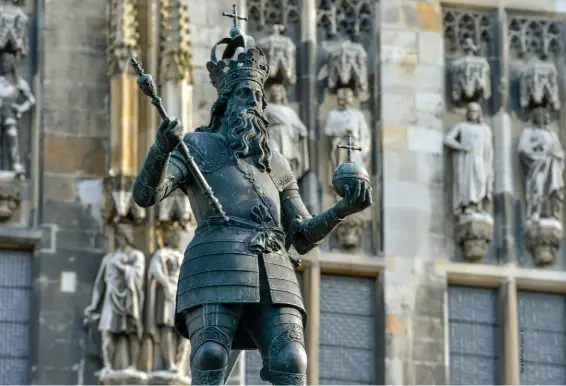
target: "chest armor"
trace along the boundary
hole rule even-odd
[[[278,180],[273,173],[262,172],[253,165],[251,158],[241,159],[237,162],[231,155],[227,146],[223,139],[218,135],[210,133],[191,133],[190,140],[186,142],[189,149],[201,171],[228,216],[235,217],[250,221],[253,208],[259,206],[266,207],[271,225],[280,226],[280,205],[279,190],[277,186]],[[190,183],[182,188],[188,196],[197,222],[201,224],[204,219],[217,214],[211,207],[208,201],[196,185]]]

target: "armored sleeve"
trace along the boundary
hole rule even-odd
[[[277,153],[277,157],[273,157],[275,162],[272,166],[273,170],[272,174],[277,176],[276,185],[280,192],[281,207],[283,226],[287,236],[287,244],[293,245],[299,254],[305,254],[321,243],[326,236],[331,232],[344,220],[338,216],[333,208],[315,216],[310,214],[301,198],[297,182],[286,159],[281,154]]]
[[[133,190],[133,198],[137,205],[144,207],[149,207],[161,201],[179,187],[187,184],[190,176],[189,172],[179,151],[175,150],[170,154],[163,154],[154,143],[151,147],[145,159],[140,172],[136,179]]]

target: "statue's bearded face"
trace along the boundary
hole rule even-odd
[[[228,135],[230,143],[230,148],[235,156],[241,158],[251,156],[255,165],[262,171],[270,171],[270,166],[269,162],[271,154],[271,150],[268,144],[268,122],[264,114],[264,97],[263,88],[259,83],[250,80],[246,80],[235,86],[230,95],[226,109],[226,113],[228,128]]]

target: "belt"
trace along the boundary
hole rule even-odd
[[[210,216],[203,221],[205,226],[213,227],[231,225],[240,227],[246,229],[254,230],[256,232],[246,239],[249,250],[258,254],[263,253],[279,252],[285,246],[285,232],[279,228],[266,225],[265,223],[261,224],[236,217],[229,216],[228,225],[222,216]]]

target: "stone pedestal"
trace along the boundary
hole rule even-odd
[[[127,368],[129,369],[117,370],[111,370],[103,369],[98,373],[98,377],[102,385],[143,385],[147,384],[148,375],[145,373],[135,369]]]
[[[483,212],[481,213],[471,213],[460,216],[456,229],[456,235],[457,241],[461,248],[465,259],[472,262],[477,262],[481,260],[486,256],[493,234],[493,219],[490,214]]]
[[[545,218],[537,220],[528,220],[525,227],[525,236],[526,248],[532,256],[535,265],[540,267],[552,265],[555,261],[556,255],[563,233],[563,228],[561,222],[553,218]]]
[[[19,208],[21,200],[22,188],[22,184],[20,180],[16,178],[15,173],[3,171],[0,174],[0,222],[4,222],[10,220]]]
[[[175,373],[167,371],[156,371],[148,374],[147,384],[150,385],[187,385],[187,386],[191,384],[191,378],[185,375],[179,373]]]

